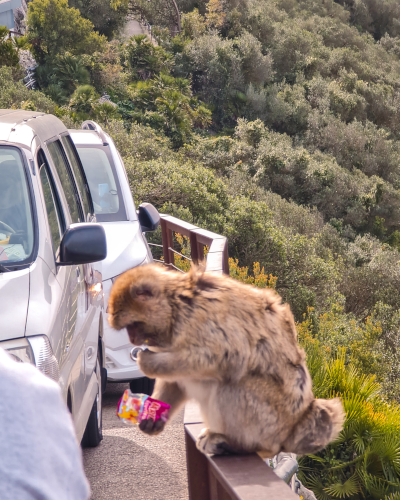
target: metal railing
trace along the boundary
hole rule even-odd
[[[295,473],[297,469],[297,461],[289,454],[280,454],[270,462],[274,469],[256,454],[223,456],[209,456],[202,453],[196,448],[196,440],[204,426],[197,403],[188,403],[185,408],[185,415],[184,419],[189,495],[189,500],[295,500],[300,498],[294,493],[295,485]],[[198,264],[205,260],[206,271],[229,274],[228,248],[227,241],[225,237],[198,227],[168,215],[161,215],[161,222],[162,244],[148,243],[154,247],[163,249],[163,260],[159,259],[163,264],[177,270],[182,271],[175,264],[175,255]],[[190,258],[174,248],[174,232],[188,238],[190,243]],[[205,247],[209,247],[205,258]]]

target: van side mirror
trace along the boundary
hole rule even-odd
[[[100,224],[90,223],[80,223],[76,224],[72,224],[65,232],[60,245],[60,255],[57,264],[59,266],[87,264],[100,261],[105,259],[107,255],[107,248],[106,237],[104,229]]]
[[[142,203],[139,207],[139,212],[138,216],[141,227],[142,232],[150,232],[156,230],[160,223],[160,216],[156,208],[152,204],[148,203]]]

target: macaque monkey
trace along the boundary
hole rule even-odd
[[[206,427],[198,438],[197,446],[203,453],[212,454],[258,452],[271,457],[282,451],[303,454],[315,453],[337,437],[342,428],[344,414],[341,402],[338,398],[329,400],[314,399],[311,380],[305,361],[305,354],[298,344],[294,320],[288,305],[282,305],[280,296],[272,289],[262,289],[247,285],[225,276],[204,272],[195,267],[185,274],[169,271],[157,264],[134,268],[119,277],[112,288],[108,306],[110,326],[118,330],[126,328],[132,343],[136,345],[146,344],[149,349],[139,353],[138,364],[144,374],[157,380],[152,397],[170,404],[172,416],[189,399],[195,399],[199,404]],[[141,429],[148,434],[157,434],[163,430],[164,422],[147,420],[141,423]]]

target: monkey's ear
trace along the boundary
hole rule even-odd
[[[131,289],[131,296],[132,296],[134,300],[143,301],[143,302],[150,299],[154,297],[154,290],[148,285],[143,284],[141,285],[133,285]]]

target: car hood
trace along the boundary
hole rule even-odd
[[[30,273],[29,268],[23,270],[0,273],[0,341],[5,340],[23,337],[25,334],[25,330],[29,298],[29,285]]]
[[[121,222],[107,222],[99,223],[103,226],[106,233],[107,245],[107,255],[106,259],[102,261],[102,269],[103,281],[114,277],[142,263],[147,256],[147,248],[144,242],[139,221],[123,221]]]

